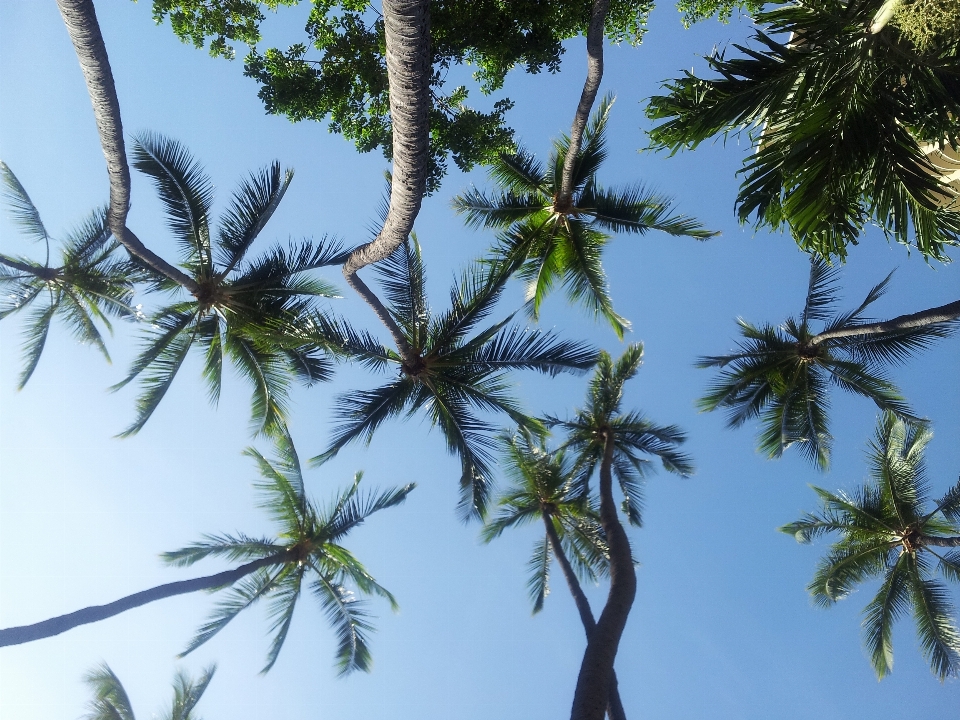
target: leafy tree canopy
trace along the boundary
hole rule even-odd
[[[153,0],[153,16],[159,24],[169,17],[175,35],[202,48],[208,40],[211,56],[235,57],[234,43],[241,42],[251,47],[244,61],[245,73],[260,84],[259,95],[269,113],[284,115],[293,121],[330,119],[330,129],[353,141],[362,153],[381,147],[386,157],[393,156],[382,15],[366,0],[314,0],[305,29],[307,38],[286,48],[257,49],[264,11],[301,4],[299,0]],[[531,73],[559,71],[563,41],[586,32],[592,4],[587,0],[573,2],[525,0],[478,0],[470,3],[440,0],[431,4],[432,73],[431,168],[428,191],[437,190],[449,157],[463,170],[489,162],[502,152],[513,149],[513,131],[505,124],[505,114],[514,104],[507,98],[498,99],[489,113],[466,107],[467,87],[444,88],[448,70],[455,65],[471,65],[480,90],[486,95],[501,88],[508,71],[519,65]],[[604,31],[610,41],[639,44],[646,29],[646,18],[654,4],[649,0],[612,0]]]

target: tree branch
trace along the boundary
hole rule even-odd
[[[105,605],[92,606],[30,625],[0,629],[0,647],[16,645],[54,636],[79,626],[104,620],[129,610],[161,599],[202,590],[209,590],[231,585],[247,575],[263,567],[282,564],[294,560],[294,553],[286,551],[268,557],[259,559],[231,570],[208,576],[165,584],[130,595]]]
[[[809,341],[808,345],[814,347],[828,340],[837,338],[868,335],[879,335],[912,329],[929,325],[954,321],[960,318],[960,300],[948,304],[911,314],[899,316],[887,321],[876,323],[854,326],[818,334]]]
[[[125,225],[130,202],[130,173],[126,158],[119,104],[108,56],[99,26],[92,0],[56,0],[78,57],[92,104],[102,147],[106,160],[110,186],[110,203],[108,213],[108,225],[112,233],[131,253],[151,268],[195,294],[200,290],[194,280],[149,250]]]
[[[587,75],[571,129],[569,149],[564,160],[561,186],[554,207],[565,208],[572,203],[574,167],[581,148],[582,136],[602,80],[603,70],[603,48],[605,20],[611,0],[594,0],[591,13],[591,19],[587,35]]]

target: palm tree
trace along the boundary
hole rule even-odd
[[[500,536],[505,529],[541,519],[545,526],[545,537],[536,544],[528,566],[531,574],[527,584],[535,613],[539,612],[549,591],[549,573],[553,558],[557,560],[574,600],[588,640],[596,625],[589,602],[580,584],[581,578],[593,582],[608,573],[608,552],[597,512],[572,481],[572,467],[563,450],[553,453],[547,452],[540,439],[528,432],[505,438],[505,471],[513,484],[497,501],[498,513],[485,524],[482,535],[486,543]],[[624,720],[626,716],[619,695],[615,672],[612,677],[607,712],[610,720]]]
[[[772,458],[781,456],[784,450],[795,443],[803,456],[825,469],[829,463],[831,440],[828,422],[828,386],[832,384],[872,400],[883,410],[890,410],[903,419],[917,421],[900,394],[881,369],[883,365],[904,363],[916,352],[955,330],[957,316],[942,312],[947,306],[877,324],[863,317],[867,308],[886,291],[892,274],[871,289],[857,310],[833,316],[838,270],[813,257],[805,306],[799,318],[791,317],[778,327],[767,324],[758,327],[738,319],[744,339],[735,354],[701,357],[697,367],[722,367],[718,378],[698,404],[702,410],[728,409],[728,427],[738,427],[754,417],[760,417],[759,449]],[[820,333],[815,333],[810,324],[816,321],[825,323]]]
[[[94,693],[94,699],[89,706],[89,712],[83,720],[136,720],[128,695],[119,679],[107,664],[103,663],[85,676],[84,680]],[[211,681],[216,669],[215,664],[205,669],[198,680],[194,680],[182,671],[178,671],[174,679],[174,696],[170,711],[158,716],[164,720],[199,720],[193,711]]]
[[[650,230],[660,230],[673,235],[704,239],[714,235],[690,217],[671,215],[673,202],[638,185],[622,189],[605,189],[597,183],[596,173],[606,156],[605,129],[612,101],[609,97],[603,100],[584,133],[582,149],[577,152],[573,173],[573,189],[568,202],[560,204],[564,159],[571,156],[570,138],[563,137],[556,141],[546,168],[522,147],[515,155],[502,155],[491,168],[491,176],[502,189],[490,196],[473,188],[454,199],[453,206],[471,226],[510,229],[500,236],[496,254],[523,263],[520,274],[528,283],[535,318],[543,299],[557,282],[562,282],[571,301],[582,303],[608,320],[621,338],[629,323],[614,311],[601,262],[602,249],[610,239],[610,231],[643,234]]]
[[[210,620],[201,627],[182,655],[189,653],[214,636],[245,608],[266,597],[270,600],[271,631],[273,636],[263,673],[273,666],[289,631],[297,601],[306,580],[337,634],[337,664],[341,674],[369,669],[371,661],[367,635],[372,627],[363,603],[351,589],[384,597],[396,608],[394,596],[377,583],[360,562],[341,543],[346,535],[376,512],[402,503],[415,485],[363,495],[357,492],[362,475],[358,472],[349,488],[338,493],[330,505],[322,507],[307,499],[298,456],[287,433],[276,434],[276,457],[272,462],[251,447],[245,453],[256,461],[263,479],[256,485],[265,498],[262,504],[280,528],[276,538],[255,538],[242,533],[207,535],[199,542],[161,556],[167,563],[185,567],[212,556],[244,564],[213,575],[161,585],[101,606],[94,606],[31,625],[0,630],[0,646],[15,645],[57,635],[79,625],[88,624],[167,597],[203,590],[222,591],[224,595]]]
[[[600,353],[595,374],[590,384],[585,408],[577,411],[572,421],[547,417],[547,425],[564,428],[568,434],[564,447],[576,453],[575,473],[577,490],[584,495],[589,491],[589,480],[594,468],[599,465],[600,522],[609,548],[610,587],[606,603],[588,640],[577,683],[571,716],[572,720],[602,720],[607,702],[616,653],[636,592],[636,575],[629,540],[617,514],[612,488],[613,476],[617,476],[625,496],[624,509],[632,523],[640,524],[642,503],[640,481],[646,469],[643,454],[659,457],[665,469],[686,476],[693,472],[692,460],[677,448],[687,439],[679,427],[656,425],[637,412],[621,413],[623,385],[636,374],[642,360],[643,346],[632,343],[615,363],[605,351]]]
[[[854,243],[867,224],[878,224],[890,238],[917,247],[923,255],[946,261],[945,248],[960,242],[960,213],[955,205],[957,191],[944,183],[921,147],[925,144],[960,146],[960,85],[955,71],[960,43],[946,42],[920,51],[893,25],[867,32],[882,1],[856,2],[816,1],[778,5],[755,16],[756,25],[767,27],[754,33],[757,48],[734,46],[743,56],[731,58],[717,52],[707,61],[718,76],[707,80],[689,73],[664,85],[668,94],[651,98],[647,116],[664,122],[651,131],[652,145],[675,152],[716,136],[749,131],[759,148],[745,159],[737,206],[741,222],[753,216],[758,225],[789,229],[801,248],[827,258],[845,256],[847,244]]]
[[[252,422],[258,433],[272,430],[284,419],[287,391],[291,375],[308,384],[329,379],[333,368],[320,348],[296,340],[296,324],[314,307],[316,298],[336,296],[333,286],[307,274],[318,267],[340,263],[346,255],[336,243],[302,241],[285,248],[278,246],[254,261],[245,256],[281,201],[294,174],[275,163],[244,180],[233,197],[215,240],[211,236],[209,217],[214,188],[200,166],[178,142],[148,133],[135,138],[133,148],[134,166],[154,180],[166,210],[168,224],[179,245],[184,270],[200,289],[187,300],[177,299],[153,313],[149,319],[154,328],[126,378],[113,389],[118,389],[143,374],[135,421],[120,435],[129,436],[140,430],[159,404],[192,346],[204,351],[203,373],[212,402],[219,398],[224,355],[253,384]],[[177,290],[179,286],[158,275],[154,285],[161,290]]]
[[[110,358],[97,322],[111,330],[109,315],[120,317],[139,317],[138,309],[131,307],[134,282],[143,275],[131,263],[118,260],[113,256],[118,244],[111,242],[104,211],[96,211],[61,243],[59,263],[51,264],[51,240],[36,208],[11,169],[0,160],[0,175],[14,220],[31,240],[45,243],[45,259],[43,263],[25,258],[0,254],[0,288],[4,289],[0,303],[0,319],[28,308],[32,309],[25,334],[25,366],[18,380],[18,389],[23,389],[36,368],[45,345],[53,318],[57,317],[67,325],[79,341],[96,346],[109,362]]]
[[[512,316],[474,333],[479,323],[491,313],[513,268],[501,264],[473,266],[451,290],[451,308],[440,315],[430,312],[425,293],[425,274],[418,242],[413,237],[378,266],[389,305],[390,318],[407,349],[401,352],[386,349],[366,334],[356,334],[347,327],[317,318],[320,335],[376,370],[393,365],[399,373],[391,382],[372,390],[347,392],[336,399],[336,413],[341,422],[327,450],[312,461],[322,464],[355,439],[369,442],[377,428],[386,420],[405,412],[408,416],[424,408],[444,435],[449,452],[459,454],[462,463],[460,512],[464,518],[483,518],[489,494],[492,455],[497,429],[475,413],[479,411],[505,412],[518,426],[542,433],[542,423],[525,415],[508,391],[506,372],[513,369],[529,369],[553,375],[562,372],[583,372],[595,363],[595,352],[584,344],[560,340],[551,333],[508,326]]]
[[[922,651],[941,680],[960,671],[960,634],[953,620],[954,613],[946,587],[932,576],[938,570],[947,580],[960,581],[960,525],[960,483],[952,487],[930,510],[925,507],[929,491],[922,454],[933,433],[926,427],[908,424],[888,411],[882,417],[869,450],[871,482],[852,494],[832,493],[814,486],[822,505],[819,513],[810,513],[779,529],[805,544],[823,535],[838,533],[840,537],[819,564],[809,589],[818,604],[828,606],[850,594],[858,585],[872,578],[881,578],[880,589],[864,610],[863,636],[879,679],[893,670],[892,629],[895,621],[911,610],[917,629]]]

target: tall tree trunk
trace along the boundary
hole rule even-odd
[[[921,545],[925,546],[944,547],[960,547],[960,537],[940,537],[923,535],[920,539]]]
[[[879,335],[898,332],[935,324],[953,321],[960,319],[960,300],[948,304],[915,313],[899,316],[887,321],[862,325],[821,333],[813,337],[808,344],[813,348],[829,339],[867,335]]]
[[[18,261],[16,259],[1,255],[0,256],[0,263],[7,266],[25,273],[38,277],[44,277],[43,270],[47,270],[50,268],[42,267],[38,267]]]
[[[590,22],[587,35],[587,75],[571,129],[569,149],[564,160],[561,186],[554,206],[562,209],[571,205],[572,201],[574,169],[581,146],[583,133],[598,92],[603,73],[603,48],[605,20],[611,0],[593,0]]]
[[[389,209],[382,229],[374,240],[359,247],[349,257],[343,267],[343,273],[347,281],[371,307],[390,332],[404,361],[411,366],[418,359],[387,310],[356,274],[362,268],[386,258],[410,236],[425,193],[429,158],[429,113],[431,100],[429,87],[431,67],[429,0],[383,0],[390,110],[393,137],[392,142],[393,163]]]
[[[610,587],[606,604],[588,641],[577,682],[570,720],[602,720],[608,697],[613,668],[620,640],[636,594],[636,575],[629,540],[617,514],[612,488],[612,466],[614,450],[613,432],[608,427],[603,431],[604,450],[600,468],[600,520],[606,536],[610,552]]]
[[[588,643],[596,624],[588,600],[581,587],[577,577],[564,552],[557,532],[549,515],[545,512],[542,516],[545,525],[548,538],[572,595],[583,625]],[[611,675],[607,710],[608,720],[627,720],[618,689],[618,682],[614,670]]]
[[[285,563],[293,559],[293,553],[283,552],[245,564],[235,569],[204,577],[169,583],[130,595],[105,605],[92,606],[30,625],[0,629],[0,647],[20,644],[54,636],[79,626],[96,622],[112,617],[126,611],[161,599],[202,590],[209,590],[230,585],[261,568]]]
[[[200,290],[195,281],[145,247],[136,235],[125,226],[130,202],[130,174],[126,156],[118,98],[107,53],[92,0],[56,0],[78,57],[92,103],[102,147],[106,160],[110,186],[110,202],[108,214],[108,225],[112,233],[131,253],[151,268],[195,294]]]

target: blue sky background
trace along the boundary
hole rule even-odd
[[[793,454],[771,463],[754,451],[753,427],[728,432],[719,414],[698,414],[693,404],[711,378],[691,365],[698,355],[724,353],[734,346],[736,317],[778,323],[802,307],[808,263],[789,238],[740,227],[734,220],[735,172],[749,147],[735,139],[672,158],[636,151],[646,145],[642,100],[717,45],[746,38],[748,25],[707,23],[685,32],[672,5],[657,8],[642,48],[608,47],[603,90],[618,94],[611,118],[605,184],[643,181],[677,198],[678,208],[724,234],[706,243],[655,235],[617,238],[604,258],[617,308],[635,324],[629,340],[645,342],[646,363],[628,389],[626,405],[687,430],[698,473],[686,481],[660,472],[649,481],[644,529],[630,531],[640,565],[638,597],[616,663],[629,717],[730,720],[955,717],[960,709],[959,681],[938,682],[927,669],[909,620],[897,626],[895,673],[878,684],[860,642],[859,613],[870,597],[869,587],[828,611],[816,608],[804,590],[823,547],[803,547],[774,529],[816,505],[807,484],[852,489],[865,478],[864,449],[878,414],[870,402],[833,394],[833,470],[818,474]],[[362,468],[367,486],[420,485],[403,507],[377,515],[350,538],[349,546],[401,603],[399,615],[375,602],[374,672],[335,678],[332,634],[312,598],[304,596],[275,669],[259,676],[268,645],[265,614],[249,610],[200,650],[179,663],[174,657],[214,605],[206,594],[172,599],[44,641],[0,651],[0,716],[25,720],[80,717],[89,696],[80,677],[98,662],[107,661],[124,682],[140,718],[169,705],[170,680],[177,665],[192,671],[218,661],[219,671],[198,709],[204,718],[384,718],[410,720],[566,717],[585,639],[559,570],[543,613],[532,618],[525,590],[525,566],[537,531],[517,531],[486,547],[454,516],[460,463],[445,453],[441,435],[416,418],[383,426],[369,448],[352,447],[306,479],[314,497],[328,498]],[[135,388],[109,394],[137,349],[137,327],[117,322],[110,365],[57,327],[28,388],[18,393],[20,317],[0,324],[0,626],[24,624],[219,567],[163,568],[156,556],[214,531],[270,532],[250,485],[257,473],[240,451],[249,444],[247,386],[229,374],[218,409],[208,405],[193,357],[143,432],[128,440],[113,439],[132,419]],[[368,239],[387,166],[380,154],[361,155],[322,125],[266,116],[240,62],[214,61],[153,24],[148,1],[100,0],[97,8],[116,79],[126,133],[155,130],[183,141],[210,172],[222,208],[240,177],[276,159],[298,173],[258,244],[329,233],[352,245]],[[0,157],[14,169],[55,236],[108,198],[105,166],[79,65],[53,1],[0,0]],[[843,275],[844,307],[860,301],[870,286],[898,267],[890,293],[873,307],[880,318],[956,300],[960,282],[957,266],[930,265],[871,231],[851,253]],[[927,457],[935,493],[954,483],[960,464],[959,340],[953,337],[894,373],[897,383],[936,432]],[[517,104],[509,119],[523,144],[545,157],[552,137],[568,129],[585,71],[581,40],[569,44],[560,75],[511,75],[505,91]],[[491,236],[466,229],[449,208],[449,198],[471,183],[487,186],[484,172],[450,173],[438,195],[427,199],[417,224],[435,307],[442,309],[453,273],[487,247]],[[330,401],[338,391],[375,386],[379,379],[358,368],[342,367],[333,383],[295,392],[292,431],[303,458],[324,450],[331,428]],[[530,411],[563,415],[583,401],[587,378],[517,374],[517,389]],[[147,245],[169,259],[176,257],[153,189],[135,173],[130,225]],[[614,334],[556,295],[548,300],[540,324],[620,354]],[[269,18],[267,45],[300,40],[306,6]],[[369,309],[347,293],[333,308],[385,338]],[[24,245],[4,213],[0,226],[3,253],[40,253]],[[518,284],[503,301],[504,314],[523,302]],[[588,590],[596,612],[606,593],[601,587]],[[336,267],[325,276],[344,287]]]

